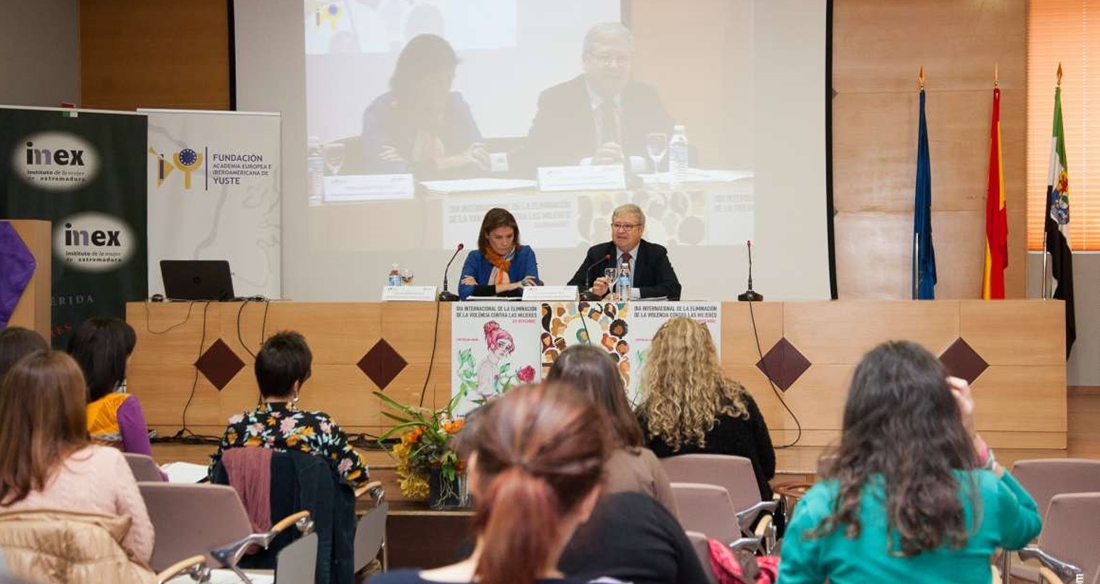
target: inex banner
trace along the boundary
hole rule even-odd
[[[146,177],[147,120],[145,115],[65,109],[0,108],[0,218],[49,220],[53,228],[52,321],[52,345],[65,348],[72,330],[91,316],[124,316],[125,303],[146,297],[147,186]]]

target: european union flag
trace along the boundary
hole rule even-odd
[[[931,181],[930,164],[925,107],[925,94],[923,86],[920,91],[919,128],[914,218],[912,269],[913,273],[912,299],[935,299],[934,287],[937,280],[931,221]]]

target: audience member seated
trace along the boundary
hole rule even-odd
[[[536,257],[531,247],[521,244],[519,227],[515,218],[509,211],[501,208],[492,208],[485,214],[478,236],[478,248],[468,254],[463,265],[459,288],[459,297],[464,300],[470,296],[521,296],[523,287],[540,284]]]
[[[84,380],[79,367],[70,356],[58,352],[33,354],[19,361],[8,373],[0,387],[0,511],[20,511],[55,510],[129,517],[131,523],[120,543],[135,558],[148,563],[154,544],[153,527],[135,481],[123,456],[118,450],[91,444],[87,436]]]
[[[473,525],[477,540],[472,556],[455,564],[432,570],[397,570],[373,577],[372,584],[419,584],[437,582],[495,584],[572,583],[581,581],[564,577],[557,567],[561,551],[579,524],[587,520],[597,500],[609,444],[600,413],[592,403],[577,392],[551,385],[515,388],[494,402],[478,423],[473,439],[475,450],[468,463],[469,489],[476,499]]]
[[[0,331],[0,381],[1,383],[6,373],[17,361],[33,352],[50,350],[48,343],[35,331],[20,327],[8,327]]]
[[[751,460],[762,500],[770,501],[773,495],[768,482],[775,475],[775,454],[765,421],[756,403],[742,385],[725,377],[720,365],[715,345],[707,326],[687,318],[680,317],[668,320],[654,336],[643,374],[641,403],[637,411],[649,446],[658,457],[698,453],[737,455]]]
[[[115,447],[125,452],[152,456],[151,445],[143,412],[137,397],[125,392],[126,370],[129,358],[136,345],[136,334],[131,326],[119,318],[94,317],[87,320],[77,328],[70,340],[68,351],[82,369],[87,385],[87,415],[88,431],[93,441],[99,444]]]
[[[594,401],[605,416],[612,440],[613,450],[607,464],[607,475],[602,489],[605,494],[632,491],[644,493],[656,498],[674,517],[677,513],[668,478],[654,453],[643,445],[642,431],[628,403],[621,377],[607,352],[592,345],[575,345],[566,349],[554,362],[548,373],[547,381],[575,387]]]
[[[255,373],[263,403],[253,410],[231,417],[217,451],[211,458],[210,473],[212,478],[215,468],[226,450],[239,447],[260,447],[281,450],[296,450],[322,457],[342,479],[354,487],[364,484],[368,481],[368,472],[364,458],[349,445],[345,434],[328,414],[317,411],[299,410],[297,405],[303,385],[311,375],[312,354],[303,336],[298,332],[284,331],[275,334],[266,340],[255,358]]]
[[[708,580],[698,556],[680,523],[668,510],[651,497],[637,492],[621,492],[601,496],[589,520],[580,526],[566,547],[558,564],[560,570],[571,577],[584,580],[608,577],[635,584],[704,584]]]
[[[1039,534],[1041,519],[1032,497],[1001,467],[975,429],[970,388],[964,380],[946,377],[944,368],[934,355],[913,342],[888,342],[870,351],[856,368],[844,410],[840,446],[824,480],[811,488],[796,506],[782,549],[779,581],[785,584],[890,582],[899,583],[947,582],[985,584],[991,581],[990,558],[997,548],[1018,550]]]
[[[362,127],[362,138],[367,170],[372,173],[394,174],[415,173],[420,179],[477,174],[490,168],[490,160],[469,106],[458,92],[451,91],[458,59],[451,45],[441,37],[430,34],[421,34],[410,40],[398,57],[390,83],[390,90],[376,98],[364,111]]]

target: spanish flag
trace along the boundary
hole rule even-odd
[[[1005,299],[1004,271],[1008,264],[1007,243],[1007,218],[1005,201],[999,115],[1000,105],[1000,90],[996,86],[993,91],[993,97],[987,189],[985,255],[982,289],[982,299]]]

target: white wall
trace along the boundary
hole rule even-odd
[[[1067,386],[1100,386],[1100,335],[1100,327],[1095,326],[1100,319],[1100,253],[1074,253],[1073,258],[1073,270],[1077,337],[1067,367]],[[1037,298],[1041,297],[1040,286],[1040,275],[1042,271],[1042,255],[1035,252],[1028,252],[1028,298]]]
[[[4,46],[0,51],[0,104],[57,107],[63,102],[80,103],[79,0],[35,0],[31,1],[5,1],[0,12],[0,37]]]

